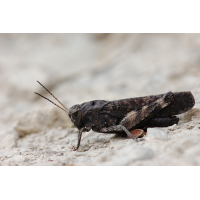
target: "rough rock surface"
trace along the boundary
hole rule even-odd
[[[53,108],[47,109],[35,110],[25,113],[24,116],[21,117],[14,126],[14,130],[22,137],[28,134],[37,133],[43,130],[54,128],[56,127],[69,128],[74,126],[71,121],[69,117],[63,111],[58,109],[55,107]]]
[[[0,86],[1,90],[0,97],[0,165],[200,165],[200,53],[200,34],[195,34],[0,34]],[[164,93],[170,91],[192,91],[195,97],[196,105],[192,110],[179,116],[180,124],[165,128],[149,128],[145,136],[137,142],[114,134],[102,134],[91,131],[83,134],[81,145],[78,151],[72,151],[73,146],[76,146],[78,130],[73,126],[64,112],[47,101],[35,95],[35,91],[49,98],[53,99],[36,81],[37,79],[42,83],[67,107],[90,100],[99,99],[111,100]]]

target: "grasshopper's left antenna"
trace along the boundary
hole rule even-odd
[[[40,85],[54,97],[65,109],[62,108],[47,98],[35,92],[35,94],[36,94],[44,98],[52,103],[66,112],[69,113],[69,109],[64,106],[51,92],[44,86],[38,81],[37,81]]]
[[[36,94],[49,101],[61,109],[67,113],[68,113],[68,109],[67,111],[56,104],[47,98],[38,93],[34,92]]]

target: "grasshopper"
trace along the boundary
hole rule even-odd
[[[63,107],[63,108],[53,102],[40,94],[36,93],[38,95],[49,101],[64,111],[68,114],[72,122],[79,130],[77,147],[74,150],[78,149],[80,145],[82,133],[92,130],[96,132],[105,133],[120,133],[124,132],[130,137],[135,140],[137,139],[129,132],[135,129],[141,129],[145,130],[149,127],[165,127],[170,126],[174,124],[178,124],[179,118],[174,115],[177,115],[186,112],[194,106],[195,102],[193,95],[190,91],[184,92],[168,92],[164,94],[125,99],[112,101],[100,100],[95,100],[74,105],[69,109],[64,106],[51,92],[38,81],[37,81],[40,85],[50,93]]]

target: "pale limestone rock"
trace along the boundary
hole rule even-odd
[[[39,110],[41,111],[36,110],[29,112],[28,112],[22,117],[21,117],[15,125],[14,128],[18,133],[21,136],[27,135],[28,134],[40,132],[40,131],[58,127],[66,128],[69,127],[73,127],[73,125],[71,121],[65,112],[62,111],[55,107],[56,108],[45,109]]]
[[[155,139],[166,140],[168,139],[168,128],[148,128],[147,131],[146,139],[149,140]]]
[[[16,147],[17,147],[17,141],[19,136],[18,135],[15,131],[7,131],[9,132],[0,135],[0,149],[12,149]]]
[[[123,147],[119,150],[117,151],[115,150],[110,150],[109,155],[106,151],[106,155],[101,156],[104,157],[107,155],[107,159],[105,158],[100,161],[102,161],[101,165],[129,165],[135,162],[136,161],[141,160],[152,159],[154,155],[153,151],[150,149],[142,147],[133,142],[132,142],[128,145]],[[112,153],[110,152],[112,151]]]

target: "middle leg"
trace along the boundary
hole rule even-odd
[[[107,128],[103,128],[99,131],[102,133],[106,133],[119,132],[123,132],[123,131],[129,136],[133,139],[136,140],[136,138],[126,129],[127,128],[121,125],[114,125],[116,126],[112,126]]]

